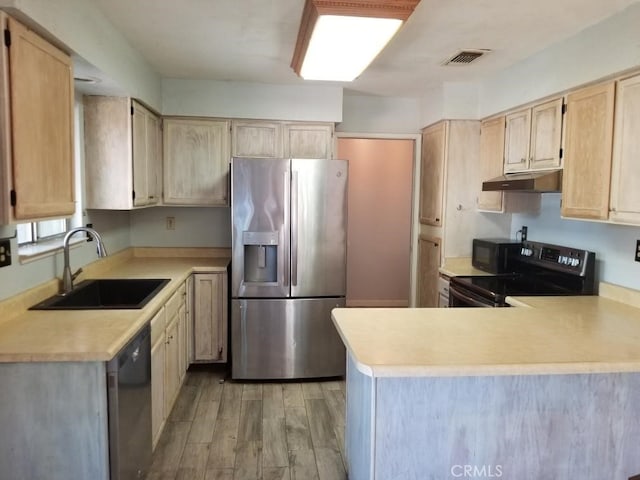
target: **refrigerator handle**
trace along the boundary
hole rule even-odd
[[[291,282],[292,286],[297,286],[297,276],[298,244],[298,171],[292,171],[291,213]]]
[[[289,225],[290,195],[290,174],[288,170],[284,172],[284,225]],[[284,273],[284,286],[288,287],[290,283],[290,271],[285,262]],[[277,264],[282,265],[282,260],[279,260]],[[286,245],[288,243],[283,241],[282,245]],[[282,248],[286,253],[286,249]]]

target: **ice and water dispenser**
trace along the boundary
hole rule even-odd
[[[278,245],[278,232],[255,232],[243,231],[244,258],[244,283],[277,283]]]

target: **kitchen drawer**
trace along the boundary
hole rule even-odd
[[[186,293],[186,287],[184,282],[174,293],[167,302],[165,307],[166,309],[166,317],[171,320],[176,314],[183,303]]]
[[[162,307],[156,314],[152,319],[150,323],[151,333],[151,345],[154,346],[159,337],[163,337],[165,329],[166,323],[165,307]]]

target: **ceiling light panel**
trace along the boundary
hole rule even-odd
[[[344,16],[322,15],[318,19],[314,28],[300,72],[300,76],[305,79],[320,80],[353,81],[370,64],[402,25],[402,21],[398,19]]]
[[[341,1],[319,0],[307,0],[304,9],[295,50],[291,65],[295,72],[303,78],[313,80],[351,81],[362,73],[395,34],[412,12],[420,0],[391,0],[383,1],[361,0]]]

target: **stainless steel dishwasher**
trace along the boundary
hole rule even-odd
[[[144,478],[149,470],[152,451],[151,412],[151,387],[150,328],[147,324],[107,365],[108,406],[109,416],[109,438],[110,480],[134,480]]]

